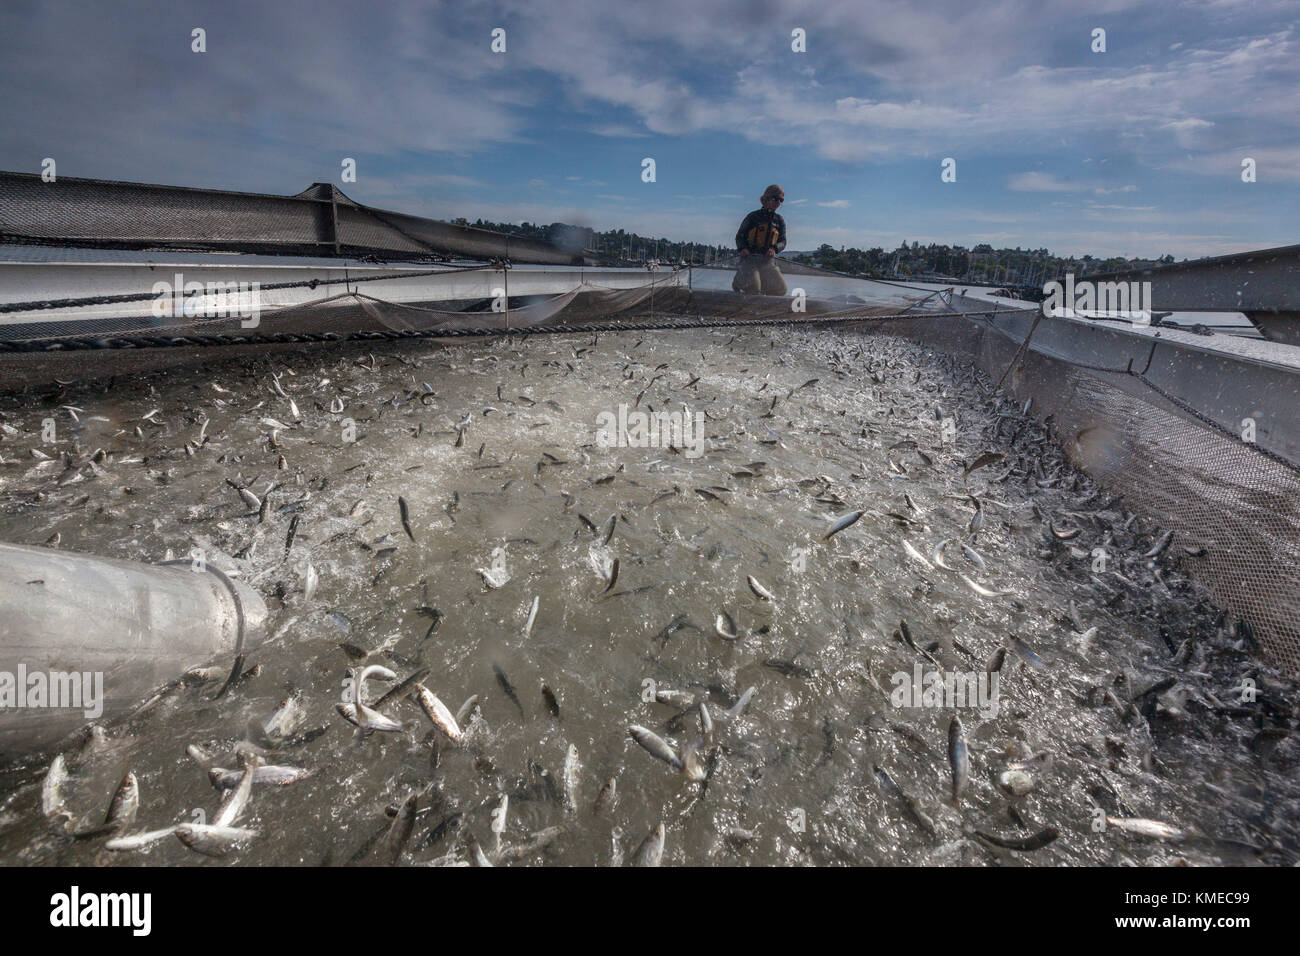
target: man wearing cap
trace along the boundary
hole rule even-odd
[[[745,217],[736,236],[736,243],[739,254],[738,267],[733,282],[733,291],[749,294],[785,295],[788,289],[774,258],[786,247],[786,223],[776,211],[784,201],[784,190],[778,185],[773,184],[766,189],[761,198],[761,207]]]

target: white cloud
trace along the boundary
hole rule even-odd
[[[846,208],[850,206],[850,201],[843,199],[837,199],[832,201],[822,202],[818,202],[817,205],[821,207],[832,208]]]
[[[1079,191],[1088,188],[1078,183],[1064,182],[1056,178],[1055,174],[1035,171],[1014,174],[1008,178],[1008,189],[1019,192],[1058,192]]]

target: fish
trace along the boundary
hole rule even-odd
[[[579,775],[581,770],[578,749],[571,743],[567,749],[562,774],[565,810],[569,812],[576,810],[578,798]]]
[[[1012,635],[1013,642],[1020,653],[1030,665],[1036,669],[1044,669],[1046,665],[1040,656],[1027,644],[1022,640],[1016,636]]]
[[[1151,549],[1141,555],[1142,559],[1152,559],[1160,555],[1169,545],[1172,540],[1174,532],[1168,529],[1156,542]]]
[[[214,857],[222,856],[257,838],[261,834],[256,830],[227,826],[205,825],[188,823],[176,826],[172,831],[182,843],[195,852]]]
[[[453,741],[459,741],[462,736],[462,732],[454,716],[442,701],[426,687],[422,684],[416,684],[414,694],[419,705],[436,728]]]
[[[412,542],[416,541],[411,527],[408,504],[403,497],[399,496],[398,501],[401,522],[404,530]]]
[[[906,539],[901,539],[906,553],[915,561],[927,568],[932,567],[929,561]]]
[[[228,792],[220,807],[212,823],[213,827],[224,828],[233,826],[246,807],[250,797],[256,770],[260,763],[260,757],[254,754],[246,754],[244,760],[244,772],[237,786]]]
[[[960,545],[963,555],[973,564],[981,570],[986,570],[986,565],[983,558],[973,548],[962,542]]]
[[[253,778],[253,784],[265,784],[277,786],[286,786],[311,777],[315,771],[303,768],[281,765],[264,765],[256,768]],[[215,788],[224,790],[236,787],[242,779],[243,772],[211,766],[208,770],[209,779]]]
[[[1052,825],[1027,838],[1002,838],[977,829],[973,831],[976,835],[994,845],[1006,849],[1029,852],[1044,848],[1058,838],[1060,830]]]
[[[503,793],[497,809],[492,816],[493,821],[492,830],[494,837],[494,852],[499,853],[501,849],[502,834],[507,824],[509,801],[509,795]]]
[[[315,593],[318,582],[318,573],[312,564],[308,563],[305,576],[304,591],[304,603],[310,603]]]
[[[543,697],[552,716],[558,719],[560,716],[560,710],[558,702],[554,693],[547,683],[543,681],[541,685],[541,692]]]
[[[633,866],[644,867],[657,867],[661,864],[665,843],[666,832],[664,825],[661,821],[642,842],[634,854],[631,862]]]
[[[917,824],[928,833],[932,835],[936,834],[936,828],[932,819],[923,809],[918,801],[903,790],[882,767],[872,764],[877,778],[886,791],[897,797],[902,801]]]
[[[535,621],[539,606],[539,596],[535,596],[532,602],[528,615],[524,630],[524,637],[528,638],[531,634],[532,629]]]
[[[398,696],[409,687],[420,681],[430,672],[431,668],[425,667],[418,670],[388,691],[371,706],[377,709],[392,699]]]
[[[42,783],[41,802],[43,816],[52,823],[65,824],[71,820],[71,816],[66,807],[63,789],[69,777],[63,755],[59,754],[53,760]]]
[[[1106,816],[1106,826],[1128,833],[1173,842],[1181,842],[1186,840],[1191,836],[1190,832],[1161,821],[1142,818],[1121,818]]]
[[[305,712],[299,702],[298,695],[294,693],[283,699],[274,712],[262,722],[261,729],[269,741],[278,742],[287,738],[300,726],[305,718]]]
[[[538,831],[529,836],[527,840],[503,849],[500,855],[501,860],[515,861],[527,858],[548,847],[564,832],[564,828],[559,826],[551,826]]]
[[[736,640],[739,636],[735,622],[728,612],[724,611],[717,615],[715,622],[715,632],[721,637],[728,640]]]
[[[805,679],[813,677],[812,671],[792,661],[770,657],[762,660],[761,665],[774,669],[786,676],[791,676]]]
[[[697,700],[696,695],[685,692],[663,688],[658,688],[655,693],[655,700],[660,703],[681,709],[686,710],[694,706]]]
[[[172,826],[164,829],[137,833],[112,838],[103,845],[106,850],[117,852],[143,850],[163,840],[174,833],[176,827]]]
[[[395,866],[398,862],[403,850],[408,842],[412,833],[418,808],[418,794],[412,794],[403,804],[392,821],[385,840],[389,864]]]
[[[140,792],[138,780],[133,772],[128,772],[121,781],[110,802],[105,819],[106,827],[116,831],[127,829],[134,823],[139,806]]]
[[[737,719],[743,712],[755,693],[756,687],[751,686],[744,692],[733,707],[726,712],[726,717],[731,720]]]
[[[617,581],[619,572],[619,559],[615,557],[612,563],[608,581],[604,593],[608,593],[615,585]]]
[[[751,575],[747,577],[747,583],[752,593],[761,600],[772,602],[775,597]]]
[[[357,703],[338,703],[335,708],[343,717],[367,733],[374,732],[400,732],[403,728],[402,724],[363,704]]]
[[[617,791],[616,778],[611,777],[604,784],[598,794],[593,804],[593,813],[598,814],[607,809],[611,809],[616,799]]]
[[[503,670],[496,664],[492,664],[493,670],[499,684],[508,697],[516,706],[519,710],[522,718],[524,715],[524,710],[515,690]]]
[[[958,573],[958,569],[951,566],[945,563],[943,553],[946,546],[956,539],[949,538],[941,541],[936,545],[931,555],[930,560],[934,565],[949,572]]]
[[[1013,796],[1022,796],[1030,791],[1033,787],[1033,778],[1021,769],[1009,769],[999,773],[997,780],[998,786]]]
[[[477,839],[472,832],[467,832],[466,840],[474,865],[480,867],[492,867],[493,865],[484,852]]]
[[[948,734],[948,753],[952,774],[952,791],[951,802],[954,807],[959,807],[961,794],[967,786],[969,774],[969,756],[961,721],[954,715],[950,722]]]
[[[1004,596],[1013,593],[1008,590],[998,591],[994,591],[984,587],[963,574],[958,575],[964,583],[973,591],[981,596],[989,598]]]
[[[632,725],[628,727],[630,736],[643,748],[653,756],[667,763],[678,771],[684,770],[684,763],[669,744],[651,731],[639,725]]]
[[[1001,460],[1005,457],[1003,453],[991,452],[987,452],[978,456],[971,464],[967,466],[963,472],[963,479],[978,469]]]
[[[471,695],[462,705],[455,716],[457,725],[464,725],[473,711],[479,705],[479,699],[478,695]]]
[[[824,540],[828,540],[836,534],[848,528],[858,521],[863,515],[864,511],[854,511],[838,518],[824,535]]]

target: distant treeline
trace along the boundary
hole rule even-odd
[[[865,250],[822,245],[815,252],[793,255],[795,260],[829,270],[857,275],[931,277],[1014,285],[1038,285],[1070,271],[1076,276],[1175,262],[1172,254],[1156,259],[1099,258],[1088,255],[1078,258],[1057,256],[1044,249],[994,249],[990,244],[979,244],[970,249],[957,245],[904,243],[891,252],[878,247]]]
[[[619,230],[599,231],[558,222],[545,225],[526,222],[521,224],[497,223],[479,219],[473,222],[460,218],[452,221],[460,225],[467,225],[524,237],[544,239],[565,250],[576,254],[585,251],[604,262],[644,262],[652,259],[662,262],[705,264],[734,255],[735,248],[688,242],[677,242]]]
[[[1045,249],[995,248],[985,243],[968,249],[964,246],[903,241],[896,250],[833,247],[825,243],[813,252],[785,252],[786,257],[817,268],[854,275],[927,277],[1034,287],[1071,271],[1076,276],[1174,263],[1172,254],[1156,259],[1099,258],[1088,255],[1079,258],[1057,256]],[[547,225],[528,223],[516,224],[456,219],[455,223],[547,241],[576,254],[585,251],[603,263],[659,261],[709,264],[735,256],[732,246],[672,241],[619,230],[599,231],[558,222]]]

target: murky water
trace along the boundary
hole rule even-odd
[[[213,861],[168,838],[144,853],[108,853],[104,837],[76,840],[52,832],[39,810],[43,762],[10,768],[0,800],[0,862],[31,864],[335,864],[384,861],[389,808],[418,792],[420,812],[401,862],[470,860],[469,832],[498,863],[602,864],[629,859],[658,822],[666,826],[664,864],[1059,864],[1287,862],[1300,850],[1300,784],[1291,687],[1266,684],[1272,732],[1236,701],[1235,685],[1254,665],[1164,554],[1163,590],[1138,558],[1161,530],[1135,521],[1050,452],[1039,427],[994,401],[972,372],[895,338],[758,329],[561,336],[440,347],[426,343],[296,354],[51,394],[0,399],[2,419],[22,431],[1,446],[0,539],[39,545],[59,531],[61,548],[153,562],[197,548],[268,598],[268,639],[247,661],[261,671],[214,703],[215,683],[177,688],[144,714],[109,725],[105,741],[67,752],[73,830],[99,825],[117,780],[133,769],[143,791],[135,830],[152,830],[214,814],[221,796],[185,749],[195,743],[234,769],[238,750],[263,747],[266,761],[312,769],[312,777],[288,787],[257,786],[241,823],[261,833],[249,846]],[[455,711],[472,694],[482,701],[462,745],[448,743],[404,694],[380,708],[405,729],[363,736],[336,711],[352,661],[340,645],[355,645],[402,678],[427,666],[425,684]],[[601,447],[600,413],[681,409],[703,413],[703,455],[661,447]],[[981,675],[1001,647],[997,708],[894,705],[894,675],[942,668]],[[646,726],[680,748],[702,737],[696,712],[644,699],[658,688],[697,693],[715,717],[713,740],[703,739],[708,784],[693,782],[629,738],[629,725]],[[64,465],[41,466],[25,454],[46,415],[72,426],[65,404],[79,409],[78,447],[112,452],[88,480],[57,486]],[[303,742],[268,749],[255,729],[290,691],[301,694]],[[1113,523],[1127,583],[1094,584],[1087,553]],[[1154,818],[1201,835],[1177,843],[1106,828],[1105,816]],[[970,752],[969,784],[954,808],[947,733],[957,712]],[[1051,826],[1060,836],[1040,850],[1011,853],[971,833],[1023,840]],[[1027,794],[1012,796],[997,783],[1009,760],[1030,757]],[[569,745],[579,753],[574,810],[566,809],[563,770]],[[261,522],[226,479],[272,497]],[[1071,542],[1055,541],[1039,514],[1085,530]],[[1009,455],[964,477],[961,469],[989,450]],[[857,509],[864,517],[827,540],[834,518]],[[613,806],[592,810],[607,779],[617,780]],[[206,444],[191,458],[182,451],[207,418]],[[491,814],[509,796],[498,853]],[[724,611],[742,636],[729,641],[714,630]],[[1183,648],[1177,664],[1157,632],[1164,625]],[[957,572],[931,565],[933,546],[952,537],[942,556]],[[1071,599],[1092,636],[1081,638],[1066,611]],[[735,719],[724,714],[750,686],[754,696]],[[303,593],[308,562],[320,577],[311,601]],[[492,665],[509,677],[521,706],[504,694]],[[1161,694],[1138,695],[1167,675],[1179,681]],[[553,826],[545,847],[510,853]],[[397,497],[406,499],[414,541],[403,531]],[[745,582],[751,574],[775,600],[760,600]],[[555,718],[540,691],[543,680],[559,700]],[[356,421],[357,442],[343,441],[343,418]],[[986,569],[964,556],[959,542],[970,542]],[[273,389],[273,372],[302,415]],[[903,620],[916,648],[894,635]]]

